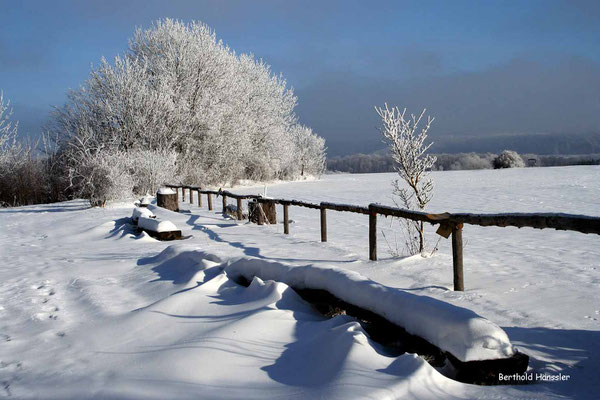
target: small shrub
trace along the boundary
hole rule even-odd
[[[494,159],[493,163],[494,169],[507,168],[521,168],[525,167],[525,163],[521,157],[517,152],[510,150],[505,150],[498,156]]]

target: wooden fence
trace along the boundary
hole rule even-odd
[[[600,234],[600,217],[558,213],[512,213],[490,214],[455,213],[445,213],[437,214],[421,212],[374,204],[364,207],[352,205],[323,202],[318,204],[295,200],[271,198],[265,198],[259,195],[241,195],[226,191],[203,190],[199,186],[165,185],[176,190],[178,194],[182,189],[182,198],[185,202],[186,190],[189,190],[189,202],[193,203],[193,190],[198,193],[197,197],[198,205],[202,208],[202,194],[207,196],[209,210],[213,210],[212,196],[222,196],[222,209],[225,214],[227,203],[227,198],[237,199],[237,218],[242,220],[242,200],[256,200],[259,204],[268,203],[283,205],[283,215],[284,233],[289,235],[289,207],[294,206],[320,210],[320,220],[321,242],[327,242],[327,210],[364,214],[369,216],[369,260],[377,261],[377,215],[389,216],[424,222],[439,226],[437,233],[446,238],[451,236],[453,259],[453,278],[455,291],[464,291],[462,228],[464,224],[483,226],[508,227],[529,227],[539,229],[569,230],[584,233]]]

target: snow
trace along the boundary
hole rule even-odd
[[[160,218],[174,223],[189,240],[162,243],[137,232],[131,222],[132,205],[90,209],[82,200],[54,204],[0,209],[0,394],[19,398],[331,398],[474,399],[594,399],[599,392],[600,346],[600,237],[575,232],[467,226],[463,229],[466,292],[452,292],[451,242],[440,238],[439,250],[429,257],[391,258],[383,236],[379,235],[379,262],[368,262],[368,216],[328,211],[328,243],[319,242],[319,211],[291,206],[291,235],[284,235],[282,224],[261,226],[223,219],[219,205],[212,211],[182,202],[192,213],[176,213],[150,205],[149,209]],[[530,356],[530,373],[569,376],[564,382],[542,381],[526,385],[477,386],[458,383],[411,353],[393,358],[369,338],[353,319],[343,316],[327,320],[315,312],[284,284],[257,278],[248,289],[228,279],[221,269],[233,258],[241,257],[299,267],[337,268],[358,273],[383,285],[466,308],[500,326],[517,349]],[[600,168],[592,166],[509,170],[432,172],[436,193],[427,210],[434,212],[530,212],[567,213],[600,216]],[[336,173],[317,181],[269,185],[269,196],[317,202],[326,201],[362,205],[377,202],[391,205],[390,187],[394,174],[345,175]],[[393,246],[396,225],[381,217],[377,223]],[[261,193],[263,186],[236,188],[232,192]],[[426,226],[430,247],[439,239],[431,226]]]
[[[137,223],[140,217],[150,218],[154,216],[154,215],[148,208],[144,207],[136,207],[133,209],[132,216],[132,220]]]
[[[160,187],[157,193],[163,195],[169,195],[176,194],[176,192],[172,189],[170,188]]]
[[[148,230],[155,232],[169,232],[178,230],[176,226],[173,222],[166,220],[161,220],[147,216],[140,216],[138,220],[138,228]]]
[[[381,285],[366,278],[356,272],[333,267],[328,268],[311,265],[298,267],[257,259],[240,258],[229,263],[226,268],[227,274],[235,279],[242,277],[250,280],[257,276],[264,280],[271,280],[285,283],[295,288],[304,289],[318,289],[325,290],[344,301],[376,313],[404,328],[410,333],[421,337],[445,351],[449,352],[462,361],[472,361],[507,358],[514,354],[513,348],[505,332],[498,326],[467,309],[459,307],[425,296],[411,294],[401,290]]]
[[[145,195],[147,196],[143,196],[140,200],[140,205],[145,206],[146,206],[152,203],[155,199],[155,197],[150,195]]]

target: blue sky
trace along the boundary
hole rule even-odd
[[[378,122],[372,106],[386,102],[406,106],[415,111],[425,107],[436,117],[432,136],[481,136],[511,133],[546,133],[571,134],[600,132],[600,2],[585,1],[219,1],[19,1],[0,0],[0,88],[12,103],[23,134],[37,135],[53,105],[61,105],[69,88],[76,87],[87,78],[91,64],[123,52],[135,26],[149,27],[153,20],[164,17],[201,21],[212,27],[220,38],[238,52],[252,52],[283,74],[298,96],[297,112],[301,120],[327,139],[331,155],[373,150],[382,146],[376,129]]]

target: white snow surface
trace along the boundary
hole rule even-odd
[[[150,195],[144,195],[139,201],[140,205],[146,206],[150,204],[152,204],[153,201],[155,201],[155,197]]]
[[[129,223],[133,205],[91,209],[83,200],[0,210],[0,396],[19,398],[251,398],[544,399],[596,399],[600,390],[600,236],[548,230],[464,226],[465,292],[452,292],[452,260],[450,240],[440,239],[439,250],[429,257],[390,258],[386,238],[391,247],[404,240],[395,222],[378,217],[380,261],[368,261],[368,217],[347,213],[328,212],[328,243],[319,243],[319,211],[290,207],[290,235],[284,235],[282,224],[261,226],[223,219],[219,205],[213,211],[180,202],[191,213],[176,213],[148,206],[158,217],[175,223],[189,239],[176,242],[161,242],[140,234]],[[471,310],[501,327],[518,350],[530,355],[530,373],[569,376],[566,380],[517,385],[487,386],[464,385],[446,377],[419,357],[408,354],[390,358],[350,317],[322,318],[283,283],[257,279],[247,288],[237,285],[222,272],[222,264],[238,256],[293,266],[335,267],[356,272],[383,285],[434,298]],[[600,168],[593,166],[576,167],[434,172],[435,195],[428,210],[432,212],[560,212],[600,216]],[[392,204],[390,192],[394,174],[342,175],[324,175],[323,180],[269,185],[270,196],[317,202],[325,201],[364,205],[374,202]],[[233,192],[262,193],[264,186],[235,188]],[[430,249],[439,238],[428,225],[427,236]]]
[[[157,192],[159,194],[165,195],[174,194],[176,193],[173,189],[165,187],[161,187]]]
[[[144,207],[135,207],[132,213],[132,217],[131,217],[134,222],[138,222],[139,218],[142,217],[149,218],[154,216],[154,214],[148,208]]]
[[[333,267],[303,266],[293,266],[261,259],[240,258],[229,262],[226,268],[227,274],[233,278],[243,277],[250,280],[257,276],[264,280],[278,281],[299,289],[319,289],[327,291],[343,301],[373,312],[404,328],[410,333],[421,337],[445,351],[449,352],[462,361],[473,361],[506,358],[514,355],[514,350],[506,333],[497,325],[467,309],[449,304],[430,297],[417,295],[376,283],[356,272]]]
[[[176,226],[173,222],[166,220],[162,220],[148,216],[139,216],[138,223],[138,228],[143,229],[149,230],[155,232],[169,232],[178,230]],[[150,213],[152,212],[148,210]]]

